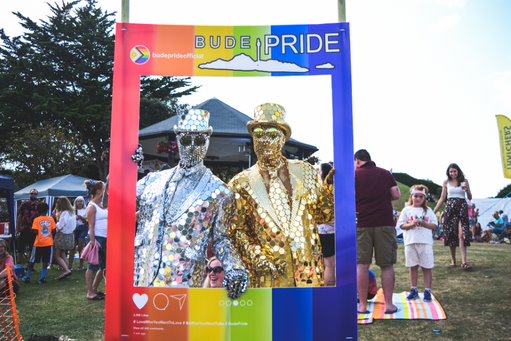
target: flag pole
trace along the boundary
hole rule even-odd
[[[338,18],[339,22],[346,22],[346,11],[345,0],[338,0]]]
[[[121,21],[124,23],[129,23],[129,0],[122,0],[121,11]],[[338,1],[342,1],[344,0],[340,0]]]

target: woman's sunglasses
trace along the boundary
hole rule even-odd
[[[212,268],[208,266],[207,268],[206,266],[207,273],[214,272],[212,273],[218,274],[224,271],[224,270],[222,266],[217,266]]]
[[[186,135],[178,136],[179,142],[180,140],[181,145],[186,147],[191,145],[193,141],[194,146],[204,146],[206,143],[206,136],[201,134],[193,136],[193,135],[188,134]]]

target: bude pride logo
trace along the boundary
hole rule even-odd
[[[150,51],[146,46],[140,45],[136,45],[138,46],[133,47],[130,52],[130,57],[133,62],[138,65],[142,65],[148,62],[150,58]]]

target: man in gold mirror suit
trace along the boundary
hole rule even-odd
[[[291,129],[285,120],[286,113],[283,107],[277,104],[266,103],[256,107],[254,117],[247,125],[249,131],[253,139],[254,150],[258,160],[254,166],[236,175],[229,183],[229,187],[232,191],[230,207],[226,215],[229,226],[229,235],[250,274],[250,287],[318,287],[323,285],[323,275],[324,269],[320,242],[317,225],[332,222],[334,218],[333,170],[327,177],[323,184],[317,171],[309,162],[286,159],[282,153],[285,144],[291,136]]]

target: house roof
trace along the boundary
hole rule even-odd
[[[212,137],[234,137],[251,138],[247,128],[247,123],[253,119],[215,97],[193,107],[206,110],[211,113],[210,120],[210,124],[213,128],[213,132]],[[173,126],[177,124],[178,117],[174,116],[147,127],[140,130],[139,137],[141,139],[151,138],[161,136],[166,136],[173,132]],[[315,146],[300,142],[291,138],[286,144],[303,149],[307,150],[309,155],[318,150]]]

